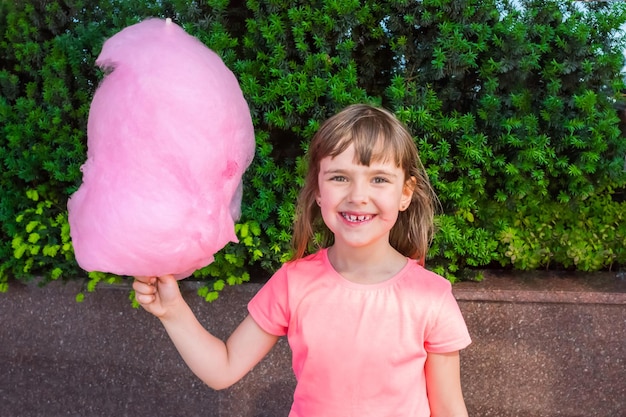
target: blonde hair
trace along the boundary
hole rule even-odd
[[[392,161],[405,172],[405,181],[415,178],[411,203],[407,209],[400,212],[396,223],[390,231],[390,243],[397,251],[406,256],[418,260],[423,264],[434,232],[434,225],[433,221],[437,199],[424,168],[420,160],[415,142],[406,127],[391,113],[387,110],[364,104],[356,104],[346,108],[324,122],[312,139],[308,151],[308,171],[305,178],[305,183],[298,197],[292,244],[294,251],[292,260],[304,257],[310,249],[315,250],[332,245],[334,236],[324,224],[315,198],[319,190],[318,177],[321,160],[326,157],[334,157],[345,151],[350,145],[354,145],[357,160],[361,164],[367,166],[373,161]]]

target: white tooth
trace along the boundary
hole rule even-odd
[[[352,222],[362,222],[370,219],[370,216],[366,215],[353,215],[345,213],[341,214],[348,220]]]

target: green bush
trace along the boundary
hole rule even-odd
[[[200,295],[211,301],[223,286],[246,282],[252,272],[267,275],[288,258],[295,201],[305,168],[304,156],[309,140],[322,121],[350,103],[369,102],[391,108],[412,130],[443,209],[437,220],[439,230],[430,253],[429,266],[453,280],[468,270],[495,266],[521,269],[566,268],[588,271],[612,268],[626,263],[624,213],[626,145],[615,110],[622,88],[624,35],[619,29],[626,20],[626,5],[602,2],[474,0],[383,1],[331,0],[286,3],[270,0],[157,1],[153,0],[100,2],[92,0],[11,2],[0,0],[0,164],[0,235],[0,290],[5,289],[8,278],[44,277],[44,281],[85,275],[76,266],[68,239],[66,200],[81,182],[80,167],[86,156],[86,122],[91,98],[102,75],[93,65],[104,40],[123,28],[150,16],[170,17],[220,55],[237,76],[254,118],[257,146],[255,160],[246,174],[241,223],[236,227],[241,243],[226,246],[211,264],[195,274],[208,280]],[[93,272],[88,290],[115,277]]]
[[[521,236],[542,235],[542,218],[562,219],[599,199],[608,212],[620,212],[624,207],[620,200],[612,200],[613,190],[624,189],[626,142],[620,133],[614,104],[622,84],[620,73],[623,64],[624,34],[618,30],[625,18],[623,7],[571,2],[456,2],[434,1],[406,5],[391,13],[387,25],[393,36],[390,42],[403,64],[387,91],[391,107],[398,109],[417,136],[424,161],[444,207],[444,214],[439,221],[441,230],[431,252],[436,263],[454,272],[460,268],[500,264],[522,269],[556,266],[596,270],[624,261],[623,254],[608,260],[603,253],[618,251],[622,242],[602,233],[597,244],[604,249],[586,254],[594,260],[582,264],[561,250],[567,243],[537,237],[513,257],[506,231]],[[576,222],[560,221],[566,236],[597,241],[592,230],[579,229]]]

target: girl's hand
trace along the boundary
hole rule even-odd
[[[184,301],[180,292],[177,280],[171,274],[159,277],[136,277],[132,287],[135,291],[135,298],[140,305],[147,311],[159,318],[163,318]]]
[[[257,324],[251,316],[247,316],[225,343],[208,332],[197,319],[181,295],[176,279],[171,275],[157,277],[136,277],[133,285],[136,300],[147,311],[158,317],[184,360],[196,375],[213,389],[223,389],[238,381],[263,358],[276,343],[279,337],[268,333]]]

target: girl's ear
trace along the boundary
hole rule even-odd
[[[408,180],[406,180],[403,187],[401,199],[400,204],[400,211],[405,211],[409,206],[411,202],[414,191],[417,184],[417,179],[412,175]]]

